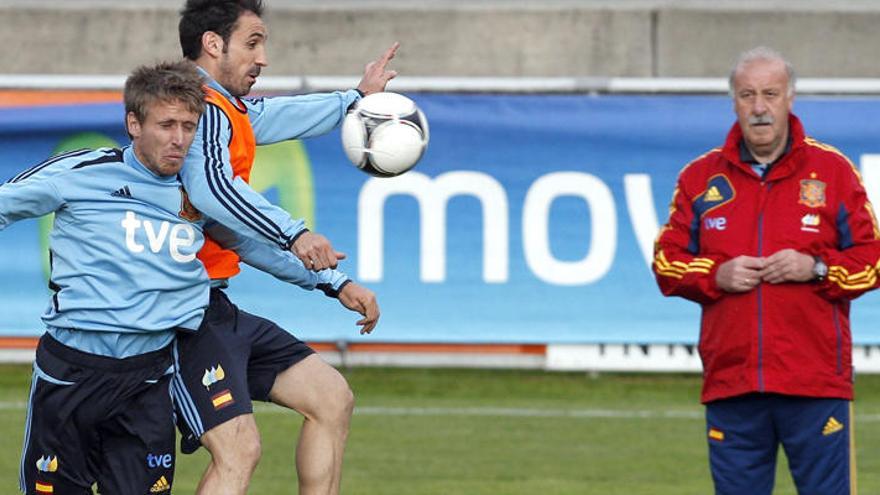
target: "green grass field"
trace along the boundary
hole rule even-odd
[[[700,376],[627,374],[592,377],[584,374],[524,371],[391,369],[358,368],[345,371],[358,399],[345,461],[343,488],[344,494],[471,495],[527,494],[680,495],[713,493],[708,472],[702,408],[698,403]],[[300,421],[298,416],[271,405],[260,405],[256,415],[263,434],[263,459],[256,473],[250,494],[297,493],[293,452]],[[0,431],[6,447],[0,455],[0,493],[16,493],[19,455],[29,378],[29,366],[0,365]],[[856,427],[860,494],[880,494],[880,376],[861,376],[857,382]],[[193,456],[179,456],[174,494],[192,493],[208,458],[202,451]],[[781,455],[775,494],[796,494]]]

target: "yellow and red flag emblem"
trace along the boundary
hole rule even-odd
[[[226,389],[215,395],[211,398],[215,411],[223,408],[234,403],[234,399],[230,391]]]
[[[723,441],[724,439],[724,433],[720,430],[716,428],[713,427],[709,429],[708,436],[711,439],[718,441]]]

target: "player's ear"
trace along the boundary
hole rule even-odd
[[[220,58],[224,48],[224,40],[220,35],[212,31],[207,31],[202,34],[201,43],[202,41],[202,51],[213,58]]]
[[[128,112],[126,115],[126,129],[128,133],[132,138],[138,138],[141,134],[141,124],[134,112]]]

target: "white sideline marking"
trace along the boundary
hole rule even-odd
[[[466,416],[499,417],[558,418],[596,418],[619,419],[703,419],[704,415],[703,410],[625,410],[603,409],[554,409],[487,407],[433,407],[429,408],[407,407],[366,407],[355,407],[354,414],[364,416]],[[253,405],[256,412],[263,414],[268,413],[272,414],[287,413],[287,409],[271,404],[258,403]],[[17,410],[24,411],[27,403],[18,401],[0,401],[0,411]],[[869,423],[880,422],[880,414],[856,414],[857,422]]]
[[[626,410],[604,409],[550,409],[528,408],[478,407],[435,407],[429,408],[407,407],[374,407],[366,406],[355,408],[354,414],[365,416],[457,416],[514,417],[579,418],[634,419],[704,419],[704,410]],[[276,405],[259,403],[254,405],[255,410],[260,413],[285,413],[285,409]],[[873,413],[869,414],[856,414],[856,421],[866,423],[880,422],[880,414]]]
[[[507,408],[499,407],[442,407],[420,408],[392,407],[355,407],[355,415],[384,416],[467,416],[561,418],[609,418],[632,419],[667,418],[698,419],[703,417],[703,413],[699,411],[679,410],[658,411],[650,410],[574,409]]]

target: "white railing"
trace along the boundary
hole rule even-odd
[[[473,92],[528,93],[608,93],[631,94],[636,93],[659,94],[702,93],[711,94],[722,94],[728,91],[727,80],[723,78],[646,78],[560,77],[410,77],[401,76],[389,83],[389,90],[401,92]],[[16,74],[12,75],[0,75],[0,89],[71,90],[121,90],[125,80],[125,75],[71,75]],[[355,76],[262,76],[254,89],[258,91],[286,91],[297,92],[326,91],[354,87],[360,79]],[[802,78],[797,82],[798,94],[861,95],[880,95],[880,79],[868,78]]]

